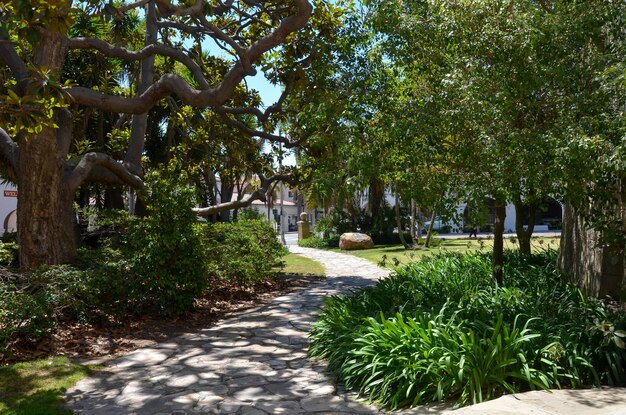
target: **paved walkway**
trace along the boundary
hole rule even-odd
[[[377,414],[378,410],[354,400],[337,390],[325,373],[323,364],[307,359],[307,334],[323,298],[352,288],[371,284],[388,273],[367,261],[352,256],[293,246],[291,250],[319,261],[326,266],[328,278],[301,291],[277,297],[267,306],[247,310],[206,329],[179,337],[151,348],[138,350],[114,361],[104,370],[92,377],[81,381],[66,393],[67,406],[78,414],[100,415],[105,414],[221,414]]]
[[[78,414],[103,415],[145,414],[151,415],[222,414],[329,414],[378,414],[382,412],[357,400],[335,387],[325,373],[325,364],[307,359],[307,334],[324,297],[371,284],[388,273],[367,261],[350,255],[291,246],[290,250],[321,262],[326,267],[328,279],[303,290],[278,297],[266,306],[246,310],[207,329],[184,335],[153,347],[135,351],[112,362],[92,377],[81,381],[66,393],[67,407]],[[479,415],[524,414],[557,415],[626,414],[626,393],[618,388],[601,391],[559,391],[554,394],[539,392],[514,395],[456,411],[454,415]],[[402,414],[446,414],[450,411],[441,405],[404,410]]]

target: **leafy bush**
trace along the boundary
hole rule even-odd
[[[138,312],[146,311],[152,314],[173,315],[185,313],[192,308],[195,300],[201,295],[208,284],[207,273],[206,248],[201,226],[192,210],[195,205],[195,197],[194,190],[185,186],[181,178],[172,179],[166,174],[154,174],[149,176],[151,191],[151,198],[147,207],[149,215],[134,224],[129,233],[123,250],[130,263],[130,279],[125,282],[129,293],[129,299],[135,303],[131,307]]]
[[[37,292],[30,292],[18,289],[15,285],[10,284],[0,283],[0,352],[3,352],[10,339],[15,335],[24,334],[35,336],[39,336],[46,332],[53,324],[52,319],[50,318],[52,311],[49,306],[41,297]]]
[[[239,284],[250,284],[265,278],[275,276],[274,268],[282,264],[280,258],[288,253],[286,248],[278,242],[274,231],[269,223],[263,220],[245,220],[239,219],[236,223],[217,223],[204,225],[203,234],[205,239],[208,265],[208,274],[222,281],[233,282]]]
[[[243,221],[248,220],[263,220],[264,216],[261,212],[254,208],[250,207],[246,207],[239,210],[237,216],[237,220]]]
[[[298,246],[303,247],[321,249],[326,249],[329,247],[326,239],[321,238],[314,236],[308,238],[302,239],[297,242]]]
[[[19,248],[16,242],[8,242],[0,241],[0,265],[10,266],[13,265],[17,265],[19,258]]]
[[[497,286],[491,277],[491,260],[487,254],[445,254],[418,262],[398,270],[396,274],[352,296],[337,296],[328,300],[312,332],[311,355],[328,358],[330,368],[344,384],[386,407],[393,408],[451,399],[462,405],[492,398],[504,393],[530,389],[599,384],[621,384],[625,382],[623,339],[625,322],[624,314],[615,314],[600,301],[588,298],[573,285],[561,283],[555,268],[555,252],[547,251],[530,257],[514,252],[506,253],[504,286]]]

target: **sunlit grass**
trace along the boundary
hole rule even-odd
[[[88,376],[94,371],[95,367],[78,365],[70,363],[66,357],[52,357],[43,359],[0,367],[0,415],[68,415],[73,413],[61,406],[61,399],[64,392],[82,378]]]
[[[493,238],[475,239],[462,238],[464,239],[438,239],[441,243],[436,247],[428,249],[423,248],[406,250],[402,245],[390,245],[378,246],[372,249],[353,251],[340,251],[338,248],[333,251],[351,254],[368,260],[376,264],[382,265],[389,268],[410,263],[437,252],[474,252],[478,251],[485,252],[493,250]],[[549,248],[552,249],[559,249],[560,237],[538,237],[531,240],[531,248],[534,253],[538,250]],[[518,250],[519,246],[516,238],[506,238],[504,242],[504,248]]]
[[[283,274],[298,275],[309,275],[323,277],[325,276],[325,271],[321,264],[315,261],[296,254],[291,253],[282,258],[286,264],[282,271]]]

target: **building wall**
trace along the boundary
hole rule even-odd
[[[0,234],[3,234],[7,232],[15,232],[17,229],[17,217],[16,213],[17,205],[17,190],[15,186],[6,182],[5,184],[0,185]]]

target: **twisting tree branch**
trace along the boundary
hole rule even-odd
[[[237,129],[246,134],[253,137],[258,137],[273,142],[282,143],[284,147],[288,149],[298,147],[312,135],[312,131],[309,131],[302,136],[296,141],[292,141],[286,137],[250,128],[242,122],[232,118],[228,115],[216,108],[217,113],[226,124]]]
[[[107,155],[102,153],[91,152],[84,155],[78,164],[69,174],[67,178],[68,187],[71,192],[75,192],[80,186],[84,182],[90,179],[93,179],[92,174],[96,167],[102,167],[115,176],[120,182],[140,190],[144,189],[144,181],[138,176],[132,174],[126,166]]]
[[[18,88],[27,77],[28,73],[27,67],[24,61],[19,56],[16,51],[13,43],[7,33],[0,31],[0,63],[9,67],[15,80],[16,80]],[[0,24],[4,23],[4,19],[0,16]]]
[[[245,58],[235,63],[217,87],[201,90],[197,90],[191,87],[182,77],[171,74],[164,75],[143,93],[136,97],[130,98],[110,95],[82,87],[67,88],[66,90],[76,103],[83,105],[95,107],[106,111],[139,114],[146,112],[161,99],[172,94],[177,95],[185,104],[198,107],[205,107],[210,106],[217,107],[224,104],[233,94],[237,86],[245,77],[256,73],[253,67],[241,62],[254,63],[266,52],[282,43],[288,35],[304,27],[312,12],[312,5],[306,0],[292,0],[297,9],[295,13],[282,19],[278,27],[267,35],[250,45],[244,52]],[[165,7],[170,7],[163,0],[157,3]],[[205,3],[199,0],[196,5]]]
[[[191,72],[202,89],[207,89],[211,87],[205,78],[199,65],[190,57],[181,50],[172,48],[164,45],[154,44],[149,45],[138,51],[132,51],[122,47],[112,45],[102,39],[92,38],[71,38],[68,43],[70,49],[93,49],[97,50],[107,57],[114,57],[126,60],[141,60],[154,55],[160,55],[169,57],[185,65]]]
[[[293,89],[293,85],[295,81],[295,75],[292,73],[287,79],[285,83],[285,88],[276,102],[268,107],[263,111],[255,107],[232,107],[222,106],[216,111],[235,115],[240,114],[249,114],[255,116],[258,122],[262,123],[266,122],[273,113],[281,112],[282,108],[282,105]]]
[[[268,178],[266,178],[262,175],[258,175],[261,181],[261,185],[258,189],[238,200],[225,202],[204,208],[196,208],[192,210],[199,216],[205,217],[225,211],[247,207],[256,200],[266,201],[266,198],[271,186],[280,181],[295,185],[296,181],[292,175],[286,174],[275,174]]]

